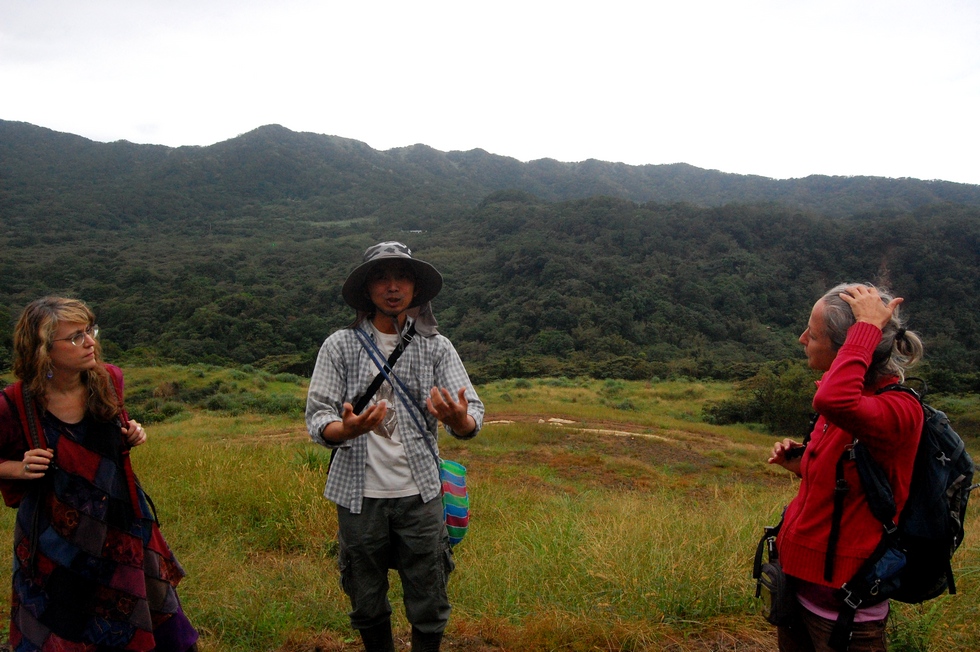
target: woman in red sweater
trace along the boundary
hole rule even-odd
[[[922,340],[902,326],[898,308],[903,300],[871,285],[843,284],[828,291],[813,307],[807,327],[800,338],[811,368],[824,372],[812,403],[819,416],[802,456],[786,453],[804,445],[789,439],[775,443],[768,463],[780,465],[801,477],[799,492],[786,510],[777,542],[780,560],[786,574],[794,580],[800,609],[796,624],[777,629],[780,651],[830,651],[828,642],[841,605],[834,591],[850,580],[864,560],[872,554],[883,533],[882,525],[870,512],[853,460],[844,463],[844,478],[851,489],[844,499],[836,545],[831,535],[837,462],[856,437],[861,439],[889,478],[899,515],[907,499],[917,445],[923,423],[923,410],[915,397],[902,391],[876,392],[884,386],[903,381],[905,369],[922,358]],[[885,627],[889,610],[888,601],[857,610],[849,652],[886,650]]]

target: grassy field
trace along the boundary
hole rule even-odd
[[[486,426],[478,438],[464,443],[441,437],[442,455],[467,465],[472,506],[471,530],[456,552],[457,569],[449,585],[454,610],[443,649],[480,651],[693,650],[774,650],[774,633],[761,617],[750,576],[752,555],[763,525],[774,523],[797,487],[789,475],[764,463],[773,438],[755,428],[707,425],[699,419],[704,403],[729,396],[729,385],[681,381],[652,383],[566,379],[501,381],[478,388],[487,406]],[[321,497],[329,452],[309,442],[302,418],[306,387],[297,376],[204,367],[127,369],[127,397],[132,413],[146,422],[151,442],[133,452],[136,471],[155,501],[164,533],[189,574],[179,588],[186,611],[202,633],[202,649],[209,652],[355,650],[360,646],[347,621],[348,604],[337,580],[334,506]],[[891,628],[892,650],[980,650],[978,579],[980,537],[972,505],[967,540],[954,559],[959,592],[916,607],[896,604]],[[400,604],[397,575],[392,573],[396,635],[407,650],[408,627]],[[0,541],[10,541],[14,511],[6,510],[0,518]],[[3,563],[10,568],[10,545],[0,547]]]

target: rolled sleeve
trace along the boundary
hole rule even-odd
[[[442,350],[435,372],[436,382],[438,386],[447,388],[452,394],[465,387],[465,396],[468,403],[467,413],[474,419],[475,427],[472,432],[464,434],[455,433],[449,426],[444,426],[446,431],[452,436],[459,439],[473,439],[482,428],[485,409],[484,405],[476,392],[457,352],[449,340],[443,337]]]
[[[323,429],[330,423],[342,420],[343,403],[348,401],[345,364],[340,338],[335,333],[321,346],[310,382],[306,408],[306,423],[309,435],[314,442],[334,449],[343,443],[326,441],[322,435]]]

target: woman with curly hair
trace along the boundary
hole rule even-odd
[[[26,306],[14,331],[14,372],[19,381],[6,389],[0,403],[0,484],[7,504],[18,509],[15,530],[10,640],[13,651],[45,650],[183,652],[196,649],[198,635],[182,611],[175,589],[184,572],[160,533],[151,504],[132,472],[129,450],[146,442],[144,427],[127,417],[122,403],[122,371],[102,361],[94,313],[80,300],[46,296]]]

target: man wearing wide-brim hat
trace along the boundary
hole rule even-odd
[[[352,602],[351,625],[359,630],[367,652],[394,652],[388,596],[388,567],[397,568],[401,576],[407,620],[412,624],[412,652],[437,652],[450,612],[446,586],[454,564],[443,514],[438,459],[437,434],[440,420],[452,436],[465,439],[475,436],[482,425],[484,408],[452,343],[437,331],[430,303],[442,288],[442,276],[432,265],[413,257],[408,247],[398,242],[382,242],[367,249],[362,263],[349,274],[342,291],[344,301],[358,312],[353,324],[330,335],[321,347],[309,387],[306,420],[311,439],[334,450],[324,495],[338,505],[341,584]]]

